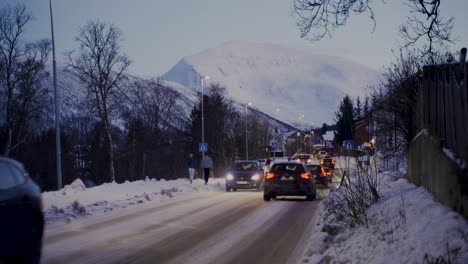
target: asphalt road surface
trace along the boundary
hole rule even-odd
[[[262,198],[262,192],[244,191],[242,192],[218,192],[199,194],[162,203],[150,203],[134,208],[127,208],[103,215],[80,219],[67,224],[52,224],[47,226],[44,241],[42,263],[246,263],[299,263],[313,225],[318,201],[307,201],[302,197],[273,200],[265,203]]]

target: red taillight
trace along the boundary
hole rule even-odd
[[[331,175],[331,171],[328,170],[323,167],[321,168],[322,174],[322,176],[327,176]]]
[[[274,178],[274,173],[272,172],[267,172],[266,176],[266,180],[270,180]]]
[[[302,173],[301,172],[300,177],[303,179],[310,179],[310,174],[306,172]]]

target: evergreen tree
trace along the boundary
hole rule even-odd
[[[356,100],[356,104],[355,109],[356,120],[358,120],[362,118],[363,116],[362,106],[361,101],[359,95]]]
[[[356,115],[352,100],[347,94],[340,103],[338,111],[337,110],[335,120],[337,123],[337,131],[336,138],[337,142],[341,145],[344,140],[349,140],[354,138],[354,129],[353,127],[356,120]]]
[[[368,118],[369,117],[370,109],[369,101],[369,97],[366,95],[364,103],[363,112],[364,117]]]
[[[325,123],[323,123],[323,125],[321,129],[321,134],[323,135],[324,133],[325,135],[328,129],[328,125]]]

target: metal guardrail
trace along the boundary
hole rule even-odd
[[[427,129],[432,137],[440,140],[441,146],[452,151],[456,159],[468,164],[468,89],[467,80],[468,68],[465,62],[466,56],[466,47],[461,50],[460,62],[456,64],[432,65],[423,67],[423,75],[420,82],[416,125],[418,126],[418,130]]]

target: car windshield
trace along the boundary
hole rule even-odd
[[[236,171],[254,171],[258,169],[256,163],[242,163],[238,162],[240,163],[235,163],[233,169]]]

